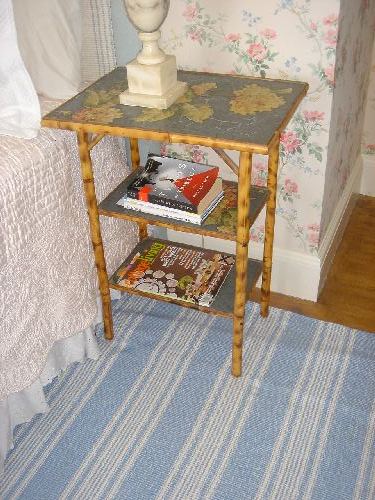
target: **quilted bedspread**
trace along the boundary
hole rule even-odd
[[[0,376],[0,400],[30,385],[41,373],[49,350],[55,341],[77,333],[90,325],[96,316],[97,281],[89,233],[88,220],[81,186],[80,171],[76,135],[72,132],[47,129],[42,129],[38,137],[32,140],[23,140],[11,137],[0,136]],[[98,200],[102,199],[125,177],[128,170],[124,152],[116,138],[106,137],[92,151]],[[112,272],[136,244],[138,231],[134,224],[110,218],[103,218],[102,227],[108,272]],[[54,107],[56,103],[42,103],[43,112]]]

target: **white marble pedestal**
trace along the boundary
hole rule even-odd
[[[135,59],[127,65],[127,75],[129,88],[120,95],[120,103],[126,105],[137,106],[161,109],[166,109],[182,95],[183,95],[187,87],[186,83],[177,81],[176,57],[168,54],[162,62],[155,64],[142,64]]]

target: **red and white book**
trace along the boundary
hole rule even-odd
[[[163,207],[201,216],[207,213],[208,209],[215,206],[223,194],[222,180],[219,176],[219,168],[215,166],[210,166],[203,164],[186,161],[169,157],[163,157],[150,154],[145,165],[137,168],[126,180],[126,190],[118,205],[127,206],[123,203],[134,206],[134,200],[141,202],[140,209],[147,204]]]

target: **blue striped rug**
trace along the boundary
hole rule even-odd
[[[103,355],[99,360],[76,364],[47,387],[47,397],[52,411],[16,428],[16,447],[8,456],[0,497],[7,500],[16,498],[33,499],[226,499],[371,499],[375,499],[375,336],[275,309],[271,310],[269,318],[261,319],[257,305],[248,304],[243,378],[235,379],[230,376],[231,321],[144,298],[126,296],[114,303],[115,339],[112,343],[102,340],[102,331],[98,332]]]

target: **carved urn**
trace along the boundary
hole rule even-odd
[[[166,109],[179,97],[186,91],[186,83],[177,81],[177,71],[175,55],[166,55],[159,47],[160,31],[159,29],[167,16],[171,0],[124,0],[125,9],[130,21],[138,31],[138,35],[142,43],[142,49],[134,60],[127,64],[128,90],[120,95],[120,103],[128,105],[134,105],[162,109]]]

